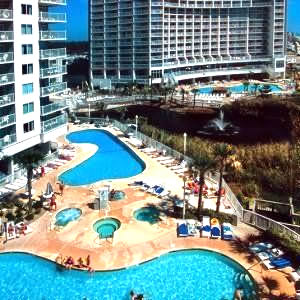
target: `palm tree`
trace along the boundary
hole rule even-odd
[[[28,199],[28,214],[29,216],[32,212],[32,187],[33,169],[39,166],[39,164],[43,161],[44,157],[44,156],[40,151],[34,150],[25,150],[25,151],[18,153],[15,157],[15,161],[19,166],[20,164],[21,168],[26,169],[27,173],[27,179]]]
[[[185,97],[185,90],[183,87],[181,90],[182,99],[182,103],[184,103]]]
[[[220,206],[221,194],[223,179],[223,174],[226,160],[227,160],[229,156],[233,155],[235,152],[235,150],[229,145],[225,143],[220,143],[222,144],[216,144],[214,148],[214,153],[215,157],[219,160],[219,184],[217,201],[216,206],[216,212],[219,212]]]
[[[200,187],[199,185],[198,204],[198,217],[200,218],[201,214],[202,202],[202,194],[205,183],[205,176],[207,172],[215,169],[216,167],[216,162],[214,158],[206,151],[204,150],[199,151],[201,152],[196,153],[194,157],[195,165],[199,172],[199,179]]]
[[[255,82],[254,85],[254,89],[255,95],[257,95],[257,91],[259,87],[259,83]]]

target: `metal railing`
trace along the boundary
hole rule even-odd
[[[62,83],[54,84],[56,85],[51,85],[46,87],[42,87],[41,90],[41,96],[47,96],[51,94],[62,92],[67,88],[67,83],[63,82]]]
[[[49,22],[66,22],[66,14],[64,13],[56,13],[40,12],[40,21]]]
[[[67,124],[68,119],[67,118],[66,114],[64,114],[59,116],[48,120],[41,123],[42,131],[44,133],[50,131],[59,127],[63,125]]]
[[[13,41],[14,37],[13,31],[0,31],[0,42],[11,41]]]
[[[2,63],[6,63],[13,62],[14,59],[13,52],[4,52],[0,53],[0,64]]]
[[[3,148],[11,144],[16,142],[16,134],[10,134],[12,135],[7,135],[2,138],[0,138],[0,148]]]
[[[10,93],[12,94],[8,94],[1,96],[0,97],[0,106],[10,105],[11,104],[15,102],[14,93]]]
[[[46,115],[52,113],[56,111],[62,110],[67,108],[68,106],[66,102],[67,101],[60,101],[58,102],[57,102],[46,105],[41,106],[41,115]]]
[[[43,78],[51,76],[60,75],[67,73],[67,71],[66,66],[62,65],[57,65],[52,67],[43,69],[40,70],[40,77]]]
[[[12,20],[13,18],[13,11],[8,9],[0,9],[0,20]]]
[[[56,49],[52,49],[40,50],[40,58],[43,59],[53,58],[62,57],[66,57],[66,48],[58,48]]]
[[[284,234],[300,242],[300,234],[285,225],[274,220],[261,215],[255,212],[244,209],[226,182],[223,177],[223,186],[227,198],[231,204],[238,218],[245,223],[252,225],[262,230],[269,230]],[[185,160],[190,168],[194,163],[193,159],[155,140],[149,137],[138,131],[137,132],[137,138],[149,147],[153,147],[160,151],[164,151],[168,156],[172,156],[179,160]],[[124,132],[128,132],[128,126],[116,120],[110,120],[114,126],[118,128]],[[94,118],[90,119],[86,118],[79,118],[80,120],[87,121],[91,121],[103,123],[107,122],[107,120],[102,118]],[[218,183],[219,179],[219,173],[211,173],[208,175],[208,179]],[[135,129],[131,131],[135,134]]]
[[[0,128],[3,127],[8,126],[14,123],[15,123],[16,119],[15,114],[11,114],[9,115],[5,115],[7,116],[0,117]]]
[[[8,84],[12,82],[14,82],[14,73],[9,73],[5,74],[0,74],[0,85],[3,85]]]
[[[39,0],[39,3],[46,4],[61,5],[66,5],[66,0]]]
[[[66,38],[66,31],[40,31],[40,40],[65,40]]]

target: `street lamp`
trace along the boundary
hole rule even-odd
[[[90,124],[90,103],[88,103],[88,118]]]
[[[187,133],[185,133],[183,134],[184,138],[184,157],[186,154],[186,145]]]
[[[184,184],[183,189],[183,219],[185,219],[186,207],[186,203],[185,203],[186,201],[185,196],[186,196],[185,192],[186,188],[186,178],[187,177],[183,176],[183,180]]]
[[[138,124],[138,115],[136,115],[135,118],[136,122],[135,135],[137,138]]]
[[[149,75],[150,83],[151,92],[151,96],[150,100],[152,101],[153,92],[152,87],[152,75]]]

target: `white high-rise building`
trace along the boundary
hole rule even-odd
[[[66,23],[66,13],[55,13],[55,6],[66,6],[66,0],[0,0],[0,152],[0,175],[14,175],[16,168],[13,157],[17,153],[37,145],[44,149],[49,146],[49,142],[67,131],[67,117],[65,112],[66,102],[51,102],[52,98],[56,93],[63,92],[68,85],[63,80],[63,75],[67,73],[62,61],[66,56],[66,49],[56,46],[57,42],[66,41],[66,31],[56,30],[57,23]]]
[[[168,78],[178,81],[182,80],[207,78],[258,73],[267,73],[272,76],[282,76],[285,68],[286,0],[90,0],[89,11],[91,73],[95,85],[101,79],[110,79],[112,83],[123,83],[135,81],[139,83],[159,83]]]

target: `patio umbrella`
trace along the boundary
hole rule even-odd
[[[43,194],[44,198],[48,198],[52,197],[53,193],[53,189],[52,185],[48,182],[45,193]]]

